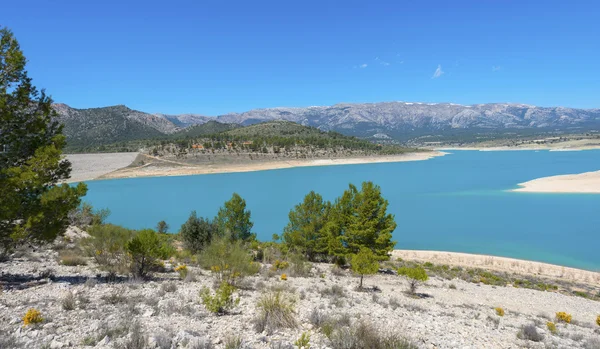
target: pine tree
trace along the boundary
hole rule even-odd
[[[314,260],[317,255],[328,253],[328,240],[325,228],[331,206],[329,202],[324,202],[322,196],[312,191],[306,195],[302,203],[298,204],[289,212],[289,223],[284,229],[283,240],[289,247],[304,255],[310,260]]]
[[[359,289],[363,289],[363,281],[364,275],[369,275],[377,273],[379,266],[376,255],[369,248],[365,247],[361,247],[358,253],[351,255],[351,268],[355,273],[360,275],[360,280]]]
[[[157,232],[163,234],[167,233],[169,229],[169,225],[163,220],[157,223]]]
[[[392,251],[395,244],[392,240],[392,233],[396,227],[394,216],[387,213],[388,201],[382,197],[380,187],[370,182],[363,182],[360,192],[352,183],[341,197],[337,199],[330,215],[326,229],[328,236],[328,248],[330,254],[340,257],[346,257],[353,254],[357,254],[362,247],[366,247],[372,250],[378,260],[385,260],[389,258],[388,253]]]
[[[52,106],[52,99],[45,94],[44,89],[40,92],[34,87],[25,70],[26,60],[17,41],[10,30],[0,27],[0,252],[11,249],[16,243],[25,242],[51,241],[58,235],[64,233],[68,223],[68,213],[78,207],[81,198],[87,191],[86,185],[81,183],[74,187],[58,183],[69,178],[71,170],[71,164],[61,156],[65,143],[65,138],[62,132],[63,127],[57,120],[57,115]]]
[[[234,193],[229,201],[225,202],[223,207],[219,211],[217,215],[216,220],[221,235],[229,237],[233,240],[244,240],[244,241],[253,239],[256,236],[250,232],[254,224],[251,220],[251,212],[246,209],[246,203],[244,199],[236,193]]]
[[[212,239],[218,233],[218,227],[213,221],[201,217],[197,217],[196,211],[193,211],[187,221],[181,226],[180,232],[183,242],[184,247],[193,253],[197,253],[203,250],[207,246],[209,245]]]
[[[382,197],[380,187],[370,182],[363,182],[361,190],[354,196],[353,209],[353,214],[349,216],[347,229],[345,233],[344,240],[345,245],[350,253],[357,253],[361,247],[367,247],[371,249],[378,260],[386,260],[390,257],[388,255],[393,249],[395,243],[392,239],[392,233],[396,227],[396,223],[393,215],[387,213],[388,201]]]

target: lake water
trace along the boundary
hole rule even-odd
[[[425,161],[295,168],[255,172],[172,177],[125,179],[88,182],[89,191],[85,200],[97,208],[110,208],[109,222],[132,228],[154,227],[159,220],[166,220],[174,233],[194,209],[202,216],[213,217],[220,206],[236,192],[246,199],[259,239],[270,240],[273,233],[280,234],[286,224],[289,210],[313,189],[329,200],[336,199],[350,184],[370,180],[381,186],[383,194],[389,201],[389,211],[395,215],[398,226],[393,235],[399,249],[439,250],[487,254],[540,261],[592,270],[600,270],[600,194],[537,194],[508,192],[520,182],[551,175],[577,173],[600,169],[600,150],[572,152],[528,151],[450,151],[450,155]]]

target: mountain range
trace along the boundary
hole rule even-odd
[[[65,132],[68,142],[73,145],[92,144],[105,144],[136,139],[144,139],[189,132],[191,127],[212,121],[243,126],[274,120],[285,120],[327,131],[331,130],[363,138],[390,139],[405,141],[432,134],[439,135],[470,132],[527,133],[546,131],[578,133],[600,129],[600,109],[581,109],[562,107],[540,107],[522,104],[498,103],[467,105],[444,103],[383,102],[379,103],[346,103],[329,106],[299,107],[282,107],[252,110],[240,113],[231,113],[212,117],[196,114],[171,115],[146,113],[134,110],[122,105],[99,108],[81,109],[72,108],[65,104],[54,104],[60,119],[65,125]]]

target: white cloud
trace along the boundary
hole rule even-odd
[[[363,69],[367,67],[369,65],[365,63],[363,64],[362,64],[358,67],[362,69]]]
[[[438,66],[434,73],[432,77],[432,79],[435,79],[440,77],[445,73],[442,69],[441,65],[438,65]]]
[[[378,57],[377,56],[374,60],[378,63],[384,66],[388,66],[391,64],[387,62],[382,60]]]
[[[499,66],[492,66],[492,71],[495,72],[500,70],[502,68]]]

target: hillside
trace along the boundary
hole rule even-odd
[[[194,129],[195,125],[200,125],[211,121],[246,126],[269,121],[283,120],[328,131],[332,131],[382,142],[398,142],[419,145],[435,142],[475,142],[499,139],[512,139],[542,135],[577,134],[600,131],[600,109],[580,109],[561,107],[541,107],[519,104],[497,103],[472,105],[468,106],[446,103],[431,103],[384,102],[380,103],[342,104],[321,107],[256,109],[245,112],[221,115],[213,118],[195,114],[170,115],[146,113],[119,106],[85,109],[74,109],[60,103],[55,106],[64,125],[69,147],[85,147],[164,137],[176,134],[193,137],[207,133],[205,129]],[[227,129],[212,122],[213,133]]]
[[[191,126],[172,134],[172,139],[192,138],[224,132],[241,127],[240,125],[234,124],[228,124],[222,123],[212,120],[208,121],[208,122]]]
[[[59,115],[59,120],[65,125],[64,130],[69,148],[97,146],[139,139],[156,138],[175,132],[177,128],[169,121],[160,117],[133,110],[121,105],[101,108],[75,109],[63,104],[59,104],[54,106]]]

